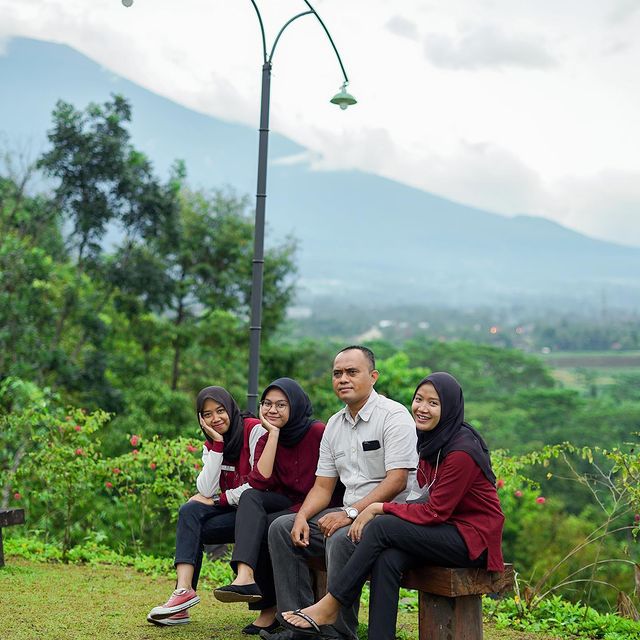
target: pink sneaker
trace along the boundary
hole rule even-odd
[[[150,623],[161,626],[171,626],[175,625],[186,624],[190,622],[190,615],[188,610],[185,610],[163,619],[155,619],[148,616],[147,619]]]
[[[170,599],[163,605],[152,609],[146,619],[151,622],[156,622],[160,620],[164,620],[199,603],[200,599],[193,589],[180,589],[174,591]]]

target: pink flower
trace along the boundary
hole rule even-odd
[[[132,454],[132,455],[137,456],[139,453],[138,449],[133,449]]]
[[[539,504],[543,504],[546,502],[546,498],[542,496],[538,496],[536,499],[536,503]]]
[[[76,425],[74,428],[76,432],[81,432],[82,429],[80,425]]]
[[[134,435],[131,436],[130,441],[131,446],[136,447],[139,443],[140,439],[139,436],[134,434]]]
[[[113,488],[113,484],[109,481],[105,482],[105,486],[108,490],[109,489]]]
[[[114,475],[118,475],[122,472],[121,471],[118,467],[112,469]]]
[[[13,495],[14,499],[20,501],[22,497],[20,493],[19,492],[15,492]]]
[[[500,489],[504,487],[505,485],[505,481],[502,479],[498,479],[496,483],[497,488]]]
[[[523,496],[523,492],[521,490],[517,490],[514,492],[514,496],[517,498],[521,498]]]
[[[199,470],[201,467],[200,463],[196,462],[195,464],[194,462],[194,468],[197,470]]]
[[[149,467],[153,470],[155,470],[157,466],[158,465],[154,462],[151,462],[149,465]]]
[[[192,453],[198,451],[198,448],[190,444],[187,446],[187,450]]]
[[[84,455],[83,449],[81,448],[77,448],[75,451],[75,455],[80,456]]]
[[[636,513],[634,516],[634,522],[636,523],[640,523],[640,513]]]

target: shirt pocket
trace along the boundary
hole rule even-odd
[[[333,455],[333,461],[340,477],[342,477],[345,471],[347,471],[348,463],[346,453],[343,449],[339,451],[335,451]]]
[[[361,454],[363,462],[363,471],[366,476],[371,479],[380,480],[384,479],[386,473],[383,448],[379,448],[379,449],[367,451],[361,451]]]

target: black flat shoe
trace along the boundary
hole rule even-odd
[[[245,585],[228,585],[214,589],[214,597],[220,601],[225,603],[242,602],[252,603],[260,601],[262,598],[262,594],[256,583]]]
[[[242,629],[242,633],[249,635],[259,635],[261,631],[265,631],[271,633],[282,626],[280,624],[276,619],[270,626],[264,627],[258,626],[252,623],[248,625]]]

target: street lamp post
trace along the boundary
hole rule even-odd
[[[250,324],[248,392],[247,390],[247,407],[250,412],[257,414],[257,406],[261,332],[262,328],[262,310],[264,259],[264,244],[269,123],[271,69],[274,53],[280,38],[287,27],[296,20],[307,15],[313,15],[317,19],[330,42],[339,63],[344,80],[340,90],[330,101],[344,110],[358,101],[346,91],[349,81],[337,48],[326,26],[309,1],[303,0],[308,10],[295,15],[283,25],[275,38],[269,54],[267,52],[267,42],[262,17],[255,0],[250,0],[258,19],[261,34],[263,55],[259,139],[257,185],[254,237],[254,252],[252,264],[251,311]],[[124,6],[129,7],[133,5],[133,0],[121,0]]]
[[[264,242],[268,146],[271,71],[274,52],[282,33],[295,20],[307,15],[314,15],[321,25],[333,48],[339,63],[344,79],[341,91],[332,98],[332,102],[344,109],[351,104],[355,104],[356,100],[346,92],[348,78],[337,49],[326,26],[310,3],[304,0],[309,10],[296,15],[290,19],[282,26],[275,39],[269,55],[268,56],[264,27],[260,12],[255,1],[251,0],[259,21],[263,46],[262,82],[259,139],[258,165],[253,259],[249,356],[249,371],[247,400],[248,410],[255,414],[257,407],[262,308],[264,258]]]

